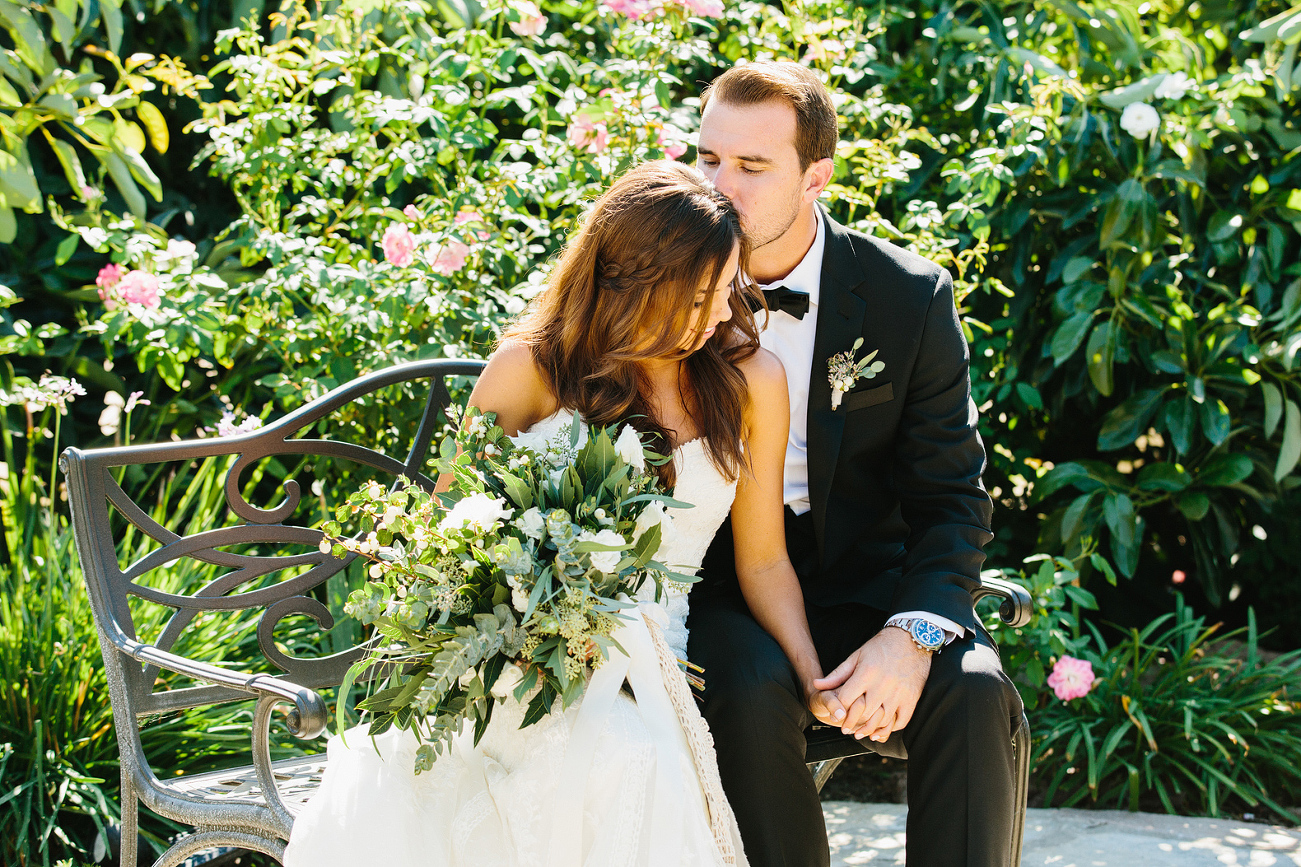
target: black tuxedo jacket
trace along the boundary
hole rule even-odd
[[[936,264],[886,242],[847,229],[825,215],[826,230],[813,365],[809,375],[808,430],[809,491],[817,554],[815,566],[798,566],[807,603],[821,605],[859,602],[891,614],[912,610],[929,611],[974,630],[976,623],[970,591],[978,584],[984,546],[991,538],[991,502],[980,480],[986,462],[970,388],[968,347],[958,320],[950,275]],[[884,368],[874,379],[861,379],[833,412],[827,363],[831,356],[851,348],[860,335],[864,340],[856,359],[876,349]],[[726,558],[711,555],[705,562],[704,584],[735,577]],[[731,538],[714,545],[731,554]],[[788,378],[806,374],[788,369]]]

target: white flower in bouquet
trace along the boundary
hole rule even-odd
[[[1160,116],[1153,107],[1145,103],[1128,104],[1124,109],[1120,122],[1121,127],[1132,136],[1139,139],[1145,138],[1160,126]]]
[[[1196,84],[1183,72],[1176,72],[1165,77],[1156,88],[1154,95],[1157,99],[1168,99],[1177,100],[1181,99],[1191,90],[1196,89]]]
[[[469,527],[480,533],[490,532],[498,522],[509,518],[513,512],[502,499],[491,497],[483,493],[473,493],[457,502],[448,512],[439,524],[440,530],[447,531]]]
[[[519,666],[513,663],[509,663],[504,666],[491,690],[492,695],[499,699],[505,699],[524,678],[524,673]]]
[[[639,471],[644,471],[646,467],[643,446],[637,431],[630,425],[625,425],[619,435],[615,443],[616,452],[621,459]]]
[[[531,507],[522,513],[513,525],[520,530],[527,537],[534,540],[540,540],[545,532],[545,521],[538,507]]]
[[[591,551],[589,555],[593,567],[604,573],[614,573],[624,556],[624,551]],[[611,546],[626,546],[626,541],[622,535],[614,530],[605,529],[595,533],[585,529],[579,536],[578,540]]]
[[[669,545],[674,535],[673,517],[668,514],[663,503],[658,499],[647,504],[636,520],[633,532],[634,542],[639,541],[642,535],[658,525],[660,529],[660,548]],[[655,557],[655,551],[650,555]]]

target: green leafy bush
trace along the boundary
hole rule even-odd
[[[1259,657],[1254,617],[1248,629],[1215,639],[1216,626],[1208,626],[1179,599],[1176,610],[1112,645],[1095,629],[1079,656],[1091,663],[1097,679],[1087,696],[1063,702],[1052,701],[1035,714],[1035,747],[1032,759],[1037,779],[1046,786],[1045,804],[1072,806],[1094,801],[1101,806],[1134,810],[1158,806],[1171,813],[1219,816],[1232,806],[1268,807],[1281,821],[1296,821],[1287,808],[1301,795],[1294,769],[1301,763],[1300,651],[1265,662]],[[1245,634],[1245,649],[1241,644],[1227,640]]]

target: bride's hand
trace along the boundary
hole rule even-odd
[[[823,724],[833,726],[841,726],[846,716],[846,710],[833,690],[819,690],[810,683],[805,686],[806,704],[816,719]]]
[[[838,723],[846,734],[883,743],[893,731],[903,730],[910,720],[928,676],[931,662],[930,654],[917,648],[905,631],[888,626],[867,642],[827,676],[814,682],[816,688],[835,691],[838,700],[847,711],[846,717]]]

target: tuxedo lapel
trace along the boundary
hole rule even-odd
[[[819,550],[824,548],[826,512],[832,478],[839,454],[847,410],[843,407],[836,411],[832,410],[828,363],[831,356],[849,349],[862,333],[867,304],[856,291],[864,282],[864,274],[846,230],[824,212],[826,238],[819,294],[818,317],[810,375],[807,426],[809,495]]]

